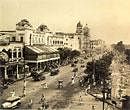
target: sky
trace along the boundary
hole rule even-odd
[[[52,32],[58,31],[67,32],[75,32],[76,28],[76,24],[80,21],[84,26],[87,22],[89,29],[90,27],[90,33],[93,39],[99,39],[99,38],[104,40],[108,43],[115,43],[119,41],[123,41],[125,43],[130,44],[130,31],[129,33],[130,27],[130,0],[0,0],[0,30],[15,30],[16,23],[20,21],[22,19],[28,19],[30,22],[34,27],[35,28],[41,24],[46,24]]]

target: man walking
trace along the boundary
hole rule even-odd
[[[71,85],[73,85],[75,83],[74,78],[72,75],[71,81]]]

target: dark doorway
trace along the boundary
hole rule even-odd
[[[130,110],[130,96],[126,96],[125,99],[127,99],[123,101],[122,106],[122,110]]]

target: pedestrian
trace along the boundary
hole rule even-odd
[[[42,94],[41,101],[39,102],[44,103],[46,99],[45,98],[44,94]]]
[[[73,76],[76,77],[77,77],[77,73],[75,71]]]
[[[45,81],[44,88],[47,89],[48,87],[48,85]]]
[[[11,93],[11,97],[14,97],[15,95],[15,91],[13,90],[13,91],[9,93]]]
[[[74,78],[72,75],[71,81],[72,79],[71,84],[72,85],[75,83]]]
[[[47,89],[48,88],[48,84],[45,82],[46,83],[41,83],[41,87],[42,85],[44,89]]]
[[[86,88],[85,91],[85,95],[89,94],[88,93],[88,88]]]
[[[79,101],[80,106],[82,103],[82,98],[80,94]]]
[[[32,109],[32,105],[33,105],[32,99],[30,99],[28,104],[28,108]]]
[[[95,106],[93,104],[92,106],[92,110],[95,110]]]
[[[90,85],[88,85],[87,91],[91,89]]]
[[[63,88],[63,80],[58,80],[58,88]]]

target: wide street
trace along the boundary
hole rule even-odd
[[[27,78],[26,95],[26,96],[22,98],[22,104],[20,108],[21,109],[26,109],[29,107],[27,106],[30,98],[31,100],[32,98],[33,104],[32,108],[34,109],[38,109],[42,105],[38,102],[40,102],[42,94],[44,94],[45,98],[49,103],[49,109],[53,109],[58,110],[56,109],[77,110],[83,109],[87,110],[91,110],[94,104],[95,110],[101,110],[102,108],[102,102],[98,101],[95,101],[95,98],[88,94],[86,95],[83,89],[79,87],[79,83],[78,82],[79,78],[80,77],[77,77],[73,86],[71,84],[71,78],[73,74],[72,70],[73,70],[74,67],[72,67],[69,65],[65,66],[60,67],[60,72],[59,74],[54,76],[50,76],[48,72],[48,74],[46,74],[46,79],[42,81],[33,81],[33,79],[31,78]],[[1,102],[4,98],[5,99],[10,96],[10,92],[14,90],[15,90],[16,93],[14,94],[17,96],[22,96],[23,92],[23,80],[16,82],[7,89],[4,92],[1,98]],[[77,64],[78,69],[79,69],[77,73],[78,75],[79,76],[82,74],[85,68],[82,68],[80,63]],[[63,80],[63,86],[65,86],[61,89],[59,89],[57,88],[58,80]],[[45,82],[48,84],[48,88],[47,89],[43,88],[42,83],[46,83]],[[110,109],[105,109],[108,110],[112,110]]]

